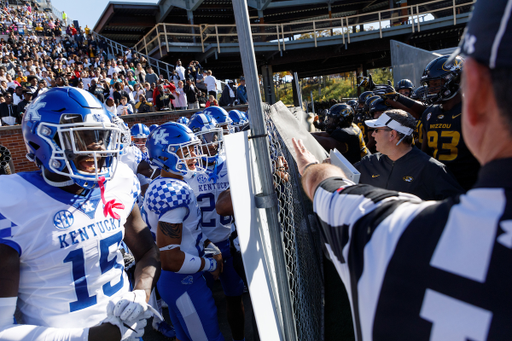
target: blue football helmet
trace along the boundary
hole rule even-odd
[[[222,128],[220,128],[217,121],[209,115],[202,114],[198,114],[190,121],[188,126],[200,140],[203,152],[206,156],[206,160],[209,164],[215,162],[217,157],[223,146],[223,133]]]
[[[221,107],[215,106],[211,106],[203,110],[203,114],[207,114],[211,116],[216,119],[219,125],[223,130],[224,134],[234,133],[234,130],[232,124],[233,122],[229,115],[227,111]]]
[[[168,122],[156,128],[147,140],[146,145],[148,152],[148,156],[150,163],[168,172],[188,178],[198,172],[204,172],[203,159],[204,155],[201,152],[200,141],[188,127],[182,124],[173,122]]]
[[[244,130],[249,124],[249,119],[248,121],[247,117],[244,112],[237,110],[232,110],[228,113],[233,122],[232,125],[234,127],[234,131],[237,132]]]
[[[22,122],[22,131],[28,153],[27,158],[41,168],[46,182],[52,186],[61,187],[76,184],[83,188],[91,189],[97,186],[101,176],[108,180],[114,175],[117,164],[117,159],[121,151],[121,142],[122,132],[118,125],[112,122],[112,116],[97,98],[88,92],[77,88],[69,87],[59,87],[51,89],[37,97],[27,109]],[[45,175],[45,170],[71,179],[60,182],[48,180]]]
[[[180,123],[185,125],[189,125],[188,124],[190,120],[187,118],[183,116],[181,117],[175,122]]]
[[[128,126],[120,116],[114,115],[113,115],[111,121],[115,124],[116,124],[121,131],[121,149],[123,149],[128,146],[130,145],[131,139],[131,134],[130,129]]]
[[[158,124],[154,124],[150,126],[149,129],[150,133],[156,128],[159,126]]]
[[[138,123],[131,127],[131,137],[134,144],[136,146],[144,153],[146,153],[147,152],[145,144],[147,139],[151,133],[149,128],[145,125],[141,123]]]

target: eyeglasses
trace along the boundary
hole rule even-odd
[[[374,129],[374,132],[378,133],[378,131],[390,131],[393,129],[385,128],[378,128]]]

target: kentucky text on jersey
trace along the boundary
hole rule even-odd
[[[219,183],[206,184],[202,185],[200,184],[199,183],[198,188],[200,192],[207,191],[219,190],[219,189],[223,191],[229,187],[229,182],[221,182]]]
[[[89,233],[92,233],[95,238],[99,234],[103,234],[106,232],[112,231],[121,228],[121,221],[110,218],[103,221],[98,221],[94,224],[91,224],[69,232],[64,233],[58,236],[58,239],[60,243],[60,248],[65,248],[79,243],[89,239]]]

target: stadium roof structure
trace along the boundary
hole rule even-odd
[[[473,0],[248,0],[249,20],[253,28],[254,47],[258,66],[272,66],[273,72],[297,71],[301,77],[307,77],[390,66],[390,40],[394,39],[427,50],[434,50],[453,47],[457,45],[466,23],[469,19]],[[179,58],[186,63],[191,60],[199,60],[204,68],[215,70],[218,79],[238,77],[242,71],[232,0],[161,0],[157,3],[109,2],[94,29],[96,33],[169,64],[174,64]],[[344,36],[340,36],[342,30],[346,32]],[[315,36],[311,32],[324,34]]]
[[[158,23],[195,24],[235,24],[235,19],[233,11],[232,0],[161,0],[157,3],[123,2],[110,1],[94,27],[94,31],[108,38],[128,46],[132,46],[137,42]],[[252,23],[279,23],[306,20],[315,20],[340,17],[390,8],[390,4],[394,0],[248,0],[249,14]],[[411,5],[428,2],[424,0],[406,0],[407,4]]]

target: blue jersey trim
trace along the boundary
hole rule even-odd
[[[3,244],[8,246],[12,248],[16,251],[21,258],[22,252],[21,246],[17,243],[11,240],[4,239],[0,239],[0,244]]]
[[[53,199],[67,205],[73,206],[90,217],[93,218],[97,207],[101,200],[101,190],[97,187],[91,190],[86,190],[84,195],[73,194],[47,184],[42,177],[42,173],[40,170],[38,171],[17,173],[19,176],[39,189]],[[87,201],[93,204],[94,208],[95,209],[86,211],[83,207],[83,205]]]

